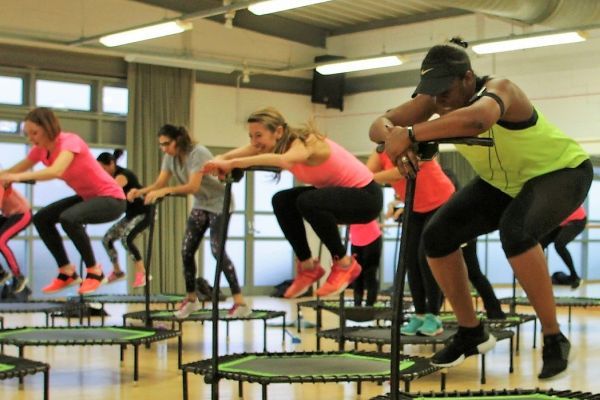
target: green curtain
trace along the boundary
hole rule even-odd
[[[160,127],[166,123],[190,128],[194,81],[194,74],[192,70],[132,63],[128,67],[129,106],[127,124],[127,136],[128,166],[137,174],[144,185],[154,182],[159,173],[162,157],[158,144],[157,133]],[[146,266],[153,278],[151,282],[151,293],[185,293],[181,260],[181,245],[187,217],[188,201],[184,198],[168,198],[158,206],[158,215],[155,225],[150,266]],[[140,243],[147,250],[147,234]]]
[[[439,153],[439,161],[442,167],[451,169],[455,174],[459,181],[463,188],[469,181],[473,179],[476,175],[474,171],[470,165],[462,155],[456,151],[445,151]]]

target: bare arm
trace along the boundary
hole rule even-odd
[[[163,188],[166,186],[171,176],[171,173],[166,171],[160,171],[159,175],[155,181],[155,182],[147,186],[140,189],[134,189],[130,190],[127,194],[128,201],[132,201],[136,198],[144,195],[151,191]]]
[[[214,158],[217,160],[229,160],[235,158],[252,156],[258,154],[256,148],[249,144],[248,145],[231,150],[223,154],[219,155]]]
[[[154,190],[148,191],[145,197],[145,203],[148,204],[154,203],[158,199],[168,195],[186,195],[196,193],[200,188],[204,174],[203,170],[199,170],[189,175],[188,181],[184,184],[172,186],[165,186]]]
[[[409,126],[419,122],[427,121],[435,112],[435,105],[432,97],[419,95],[403,104],[388,111],[383,116],[379,117],[372,123],[369,134],[371,140],[377,143],[384,142],[390,128],[394,126]]]
[[[10,173],[2,173],[1,178],[9,181],[43,181],[60,178],[65,171],[74,159],[74,154],[66,150],[62,150],[51,166],[37,171],[33,171]],[[15,165],[10,170],[24,171],[32,167],[35,163],[26,159]]]

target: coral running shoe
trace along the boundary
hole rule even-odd
[[[63,273],[59,273],[56,279],[55,277],[52,282],[48,285],[42,288],[42,292],[49,294],[58,292],[67,288],[70,286],[78,284],[82,281],[77,274],[76,272],[71,275],[67,275]]]
[[[314,282],[318,281],[325,273],[325,272],[319,262],[315,260],[313,269],[301,269],[299,261],[297,264],[297,274],[294,280],[284,294],[284,298],[290,299],[299,297],[308,291]]]
[[[316,291],[317,296],[324,297],[322,296],[336,295],[344,291],[350,283],[351,283],[360,275],[362,268],[353,256],[351,265],[345,268],[340,265],[338,261],[334,262],[329,275],[324,285]]]
[[[102,271],[100,269],[100,274],[95,273],[90,271],[91,268],[87,268],[88,271],[85,278],[78,291],[79,294],[86,294],[91,293],[97,290],[106,280],[106,279]]]
[[[133,284],[133,288],[140,288],[145,286],[146,284],[146,274],[143,272],[136,272],[135,275],[134,283]],[[149,274],[148,278],[148,282],[152,280],[152,278]]]

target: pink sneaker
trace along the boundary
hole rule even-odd
[[[82,281],[77,274],[78,273],[74,273],[70,276],[62,273],[59,273],[57,278],[54,278],[52,282],[48,285],[42,288],[43,292],[48,294],[55,293],[62,290],[67,288],[70,286],[78,284]]]
[[[107,283],[110,284],[118,281],[123,280],[126,278],[126,274],[122,271],[117,271],[119,272],[112,271],[110,275],[109,275],[107,279]]]
[[[335,262],[332,266],[331,271],[324,285],[316,291],[316,295],[322,297],[332,295],[336,295],[344,291],[350,283],[352,283],[360,274],[362,269],[354,257],[352,257],[352,264],[348,267],[344,268],[339,265],[339,262]]]
[[[146,277],[145,272],[136,272],[135,275],[134,283],[133,284],[133,288],[137,288],[144,287],[146,284]],[[148,277],[148,281],[151,281],[153,277],[149,276]]]
[[[100,274],[95,273],[89,271],[93,268],[87,268],[86,276],[80,287],[78,291],[79,294],[86,294],[91,293],[95,291],[104,283],[105,283],[106,279],[101,269],[100,270]]]
[[[315,260],[314,263],[314,268],[310,269],[300,269],[300,262],[297,263],[297,273],[295,278],[284,294],[284,298],[296,298],[302,295],[308,291],[314,282],[318,281],[325,273],[325,272],[319,262]]]

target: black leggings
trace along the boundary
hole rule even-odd
[[[378,292],[378,285],[377,274],[380,262],[383,240],[381,235],[376,240],[365,246],[351,246],[351,253],[356,256],[357,262],[361,265],[362,269],[360,274],[353,283],[354,293],[354,302],[355,306],[361,306],[365,289],[367,291],[366,306],[373,306],[377,298]]]
[[[187,293],[193,293],[196,289],[196,267],[195,254],[199,247],[206,231],[210,226],[210,243],[213,256],[217,259],[218,254],[220,230],[222,226],[222,214],[216,214],[202,209],[194,208],[189,215],[183,241],[182,252],[186,290]],[[223,272],[233,295],[241,293],[240,286],[237,279],[235,268],[228,256],[224,251],[223,266]]]
[[[53,203],[39,210],[33,217],[34,224],[42,240],[55,259],[59,267],[64,266],[70,263],[60,235],[55,225],[59,222],[63,229],[81,255],[87,268],[96,266],[96,262],[92,247],[84,225],[104,223],[116,220],[126,209],[126,200],[109,197],[95,197],[84,201],[80,196],[72,196]]]
[[[571,276],[575,278],[578,277],[571,255],[567,248],[567,244],[574,240],[585,228],[587,222],[587,218],[570,221],[563,226],[559,226],[547,235],[543,237],[540,241],[542,248],[547,248],[550,243],[554,242],[555,249],[568,268]]]
[[[273,209],[284,235],[292,247],[297,258],[301,261],[311,258],[311,252],[307,239],[303,218],[309,223],[319,238],[330,252],[333,258],[343,258],[346,254],[346,248],[342,243],[337,224],[367,223],[377,218],[382,208],[383,200],[382,191],[378,184],[373,181],[363,188],[333,187],[316,188],[311,186],[296,187],[278,192],[272,198]]]
[[[431,219],[424,232],[425,253],[430,257],[443,257],[457,250],[461,244],[479,236],[499,229],[501,243],[506,256],[510,258],[521,254],[537,245],[541,238],[557,226],[582,204],[588,193],[593,177],[592,163],[588,159],[575,168],[566,168],[536,177],[526,182],[519,194],[513,198],[477,177],[452,197]]]
[[[442,302],[442,293],[435,279],[427,262],[423,245],[422,235],[425,226],[435,213],[437,209],[425,213],[413,212],[406,226],[403,227],[403,232],[409,232],[405,258],[409,288],[412,297],[415,313],[420,314],[430,313],[434,315],[439,315]]]

